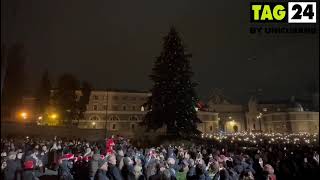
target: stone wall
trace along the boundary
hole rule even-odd
[[[14,123],[1,123],[1,137],[10,136],[37,136],[47,138],[51,138],[55,136],[55,135],[61,137],[73,137],[86,139],[94,141],[95,140],[103,140],[105,136],[105,130],[89,129],[82,129],[66,127],[54,127],[30,125],[25,125]]]
[[[53,138],[54,136],[74,138],[79,138],[86,139],[92,141],[97,141],[104,140],[106,132],[105,129],[81,129],[76,127],[50,126],[23,125],[16,123],[1,123],[1,137],[12,136],[34,136],[46,138]],[[134,139],[153,139],[160,135],[165,134],[160,130],[155,133],[151,132],[147,133],[141,130],[134,133],[121,132],[117,131],[112,131],[107,132],[107,136],[116,135],[120,135]]]

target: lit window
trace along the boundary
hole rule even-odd
[[[266,112],[267,112],[267,108],[263,108],[263,111]]]
[[[144,111],[145,110],[143,105],[142,107],[141,105],[141,111]]]

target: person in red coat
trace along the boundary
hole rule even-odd
[[[113,148],[115,145],[114,139],[114,135],[112,135],[111,138],[107,139],[106,142],[106,154],[108,155],[109,153],[109,155],[113,153]]]

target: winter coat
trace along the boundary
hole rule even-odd
[[[99,154],[95,154],[94,156],[93,154],[93,157],[89,164],[90,164],[89,167],[89,175],[90,177],[94,177],[96,173],[99,168],[98,164],[99,162],[100,156]]]
[[[108,173],[107,173],[109,178],[111,179],[109,180],[121,180],[123,179],[119,169],[115,166],[113,165],[109,165]]]
[[[72,180],[74,179],[72,174],[71,173],[72,166],[71,162],[67,161],[68,160],[63,160],[61,164],[59,166],[58,172],[59,180]]]
[[[156,174],[151,176],[150,176],[148,180],[160,180],[161,179],[161,175],[160,174]]]
[[[107,172],[100,169],[99,168],[96,172],[95,177],[94,175],[94,180],[109,180],[108,175],[107,177]]]
[[[124,165],[123,160],[124,157],[119,155],[116,155],[116,163],[118,168],[121,169],[122,169],[123,165]]]
[[[32,170],[25,170],[22,174],[22,180],[38,180],[38,179],[35,175],[34,171]]]
[[[9,159],[9,160],[6,161],[7,165],[7,166],[4,170],[4,180],[15,180],[16,178],[16,173],[18,169],[18,166],[16,161],[14,160]]]
[[[16,159],[15,161],[17,165],[16,178],[16,180],[21,180],[22,178],[23,168],[23,164],[21,159]]]
[[[49,157],[48,152],[44,153],[42,156],[40,153],[40,158],[39,158],[42,162],[44,167],[47,167],[48,165],[48,159],[49,159],[48,155]]]
[[[177,172],[176,175],[177,180],[185,180],[187,175],[187,173],[185,172]]]
[[[134,169],[132,165],[127,166],[125,165],[121,171],[122,177],[126,180],[135,180]]]
[[[187,175],[186,179],[188,180],[192,178],[192,177],[196,175],[196,172],[195,167],[190,167],[189,172],[188,170],[186,177]]]

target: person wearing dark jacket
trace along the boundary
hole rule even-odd
[[[23,167],[23,163],[22,159],[23,153],[18,153],[17,156],[16,160],[15,160],[17,165],[16,178],[16,180],[21,180],[22,178]]]
[[[16,173],[18,169],[18,165],[16,161],[15,162],[16,156],[15,152],[9,152],[8,159],[6,162],[7,164],[6,168],[4,170],[4,180],[15,180],[16,178]]]
[[[186,179],[189,180],[191,180],[193,176],[197,175],[196,174],[196,169],[194,164],[194,160],[192,159],[190,159],[189,162],[189,170],[188,170]]]
[[[134,173],[133,161],[128,157],[125,157],[124,160],[124,165],[121,171],[121,173],[124,179],[127,180],[135,180],[135,173],[134,175],[135,171]]]
[[[123,179],[121,175],[120,171],[116,165],[116,157],[112,154],[108,156],[108,177],[112,180],[121,180]]]
[[[100,154],[94,154],[91,161],[90,160],[89,167],[89,175],[90,179],[94,179],[94,177],[96,173],[99,168],[99,166]]]
[[[22,180],[37,180],[39,179],[35,176],[34,167],[35,165],[32,160],[30,160],[25,162],[24,163],[24,170],[22,174]]]
[[[108,175],[107,177],[108,166],[108,162],[104,160],[100,160],[98,164],[98,168],[99,168],[96,172],[95,177],[94,175],[94,180],[109,180]]]
[[[58,172],[59,180],[72,180],[74,179],[72,173],[71,175],[71,170],[73,166],[71,162],[69,160],[73,158],[71,154],[66,154],[60,162],[59,169],[58,167]]]
[[[210,180],[210,176],[209,178],[208,174],[206,174],[205,166],[201,164],[197,164],[196,169],[196,175],[192,176],[191,179],[194,180]]]

